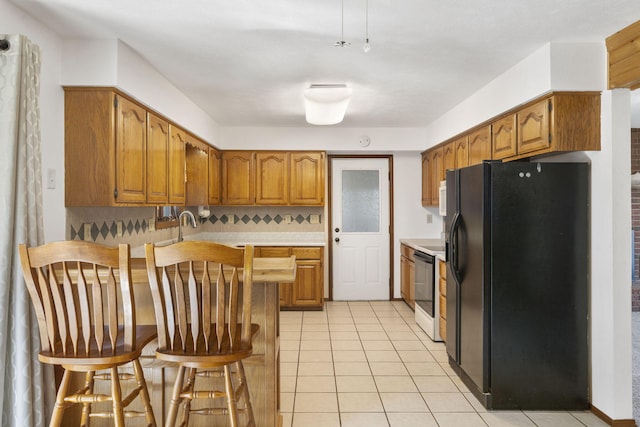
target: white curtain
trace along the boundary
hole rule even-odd
[[[8,48],[0,51],[0,325],[0,402],[2,426],[44,426],[51,412],[55,383],[52,369],[39,363],[37,356],[40,347],[37,321],[32,313],[30,299],[24,283],[20,268],[17,246],[21,242],[34,246],[44,243],[42,208],[42,197],[39,110],[40,48],[22,35],[0,35],[0,39],[10,42]]]

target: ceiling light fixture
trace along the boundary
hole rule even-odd
[[[365,19],[366,23],[365,30],[366,36],[365,43],[363,46],[363,50],[366,54],[367,53],[371,50],[371,47],[369,43],[368,28],[368,0],[366,0],[366,6]]]
[[[346,47],[350,45],[350,43],[345,41],[344,38],[344,0],[342,0],[341,5],[341,39],[334,44],[334,46],[339,47]]]
[[[311,124],[318,125],[331,125],[339,123],[343,120],[350,98],[352,91],[346,84],[313,84],[304,91],[306,121]]]

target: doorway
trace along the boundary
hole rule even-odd
[[[329,156],[329,230],[330,283],[329,296],[331,300],[390,300],[393,296],[392,229],[392,155],[381,155],[379,156]]]

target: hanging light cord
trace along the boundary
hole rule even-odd
[[[368,21],[369,23],[368,14],[368,0],[366,0],[366,16],[365,14],[366,20],[365,18],[366,23],[365,34],[366,32],[365,39],[365,44],[363,45],[363,49],[366,54],[370,51],[371,47],[369,43],[368,28]]]
[[[351,44],[345,41],[344,40],[344,0],[342,0],[341,5],[341,40],[335,43],[335,46],[344,47],[348,46]]]

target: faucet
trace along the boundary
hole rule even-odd
[[[197,225],[195,217],[192,212],[188,211],[189,210],[184,210],[184,211],[180,213],[178,219],[179,227],[178,242],[179,242],[183,241],[182,224],[183,220],[183,216],[186,216],[188,218],[187,222],[191,222],[193,228],[197,228]]]

